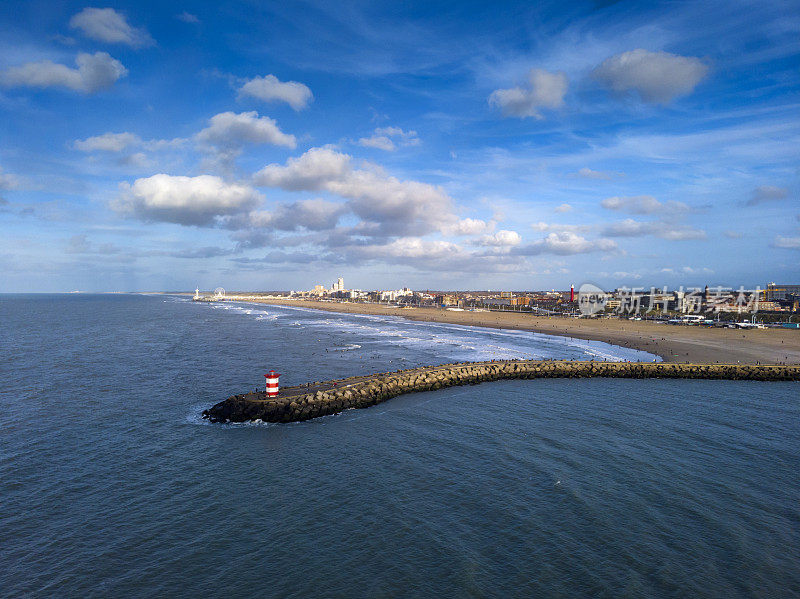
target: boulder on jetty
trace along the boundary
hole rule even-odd
[[[612,378],[668,378],[773,381],[800,381],[800,365],[746,365],[571,361],[507,360],[500,361],[448,364],[351,378],[299,386],[282,388],[279,397],[267,397],[265,391],[232,396],[203,412],[203,417],[213,422],[243,422],[260,420],[264,422],[295,422],[338,413],[346,409],[365,408],[402,394],[507,379],[599,377]]]

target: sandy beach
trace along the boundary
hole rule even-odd
[[[616,345],[645,351],[661,356],[665,362],[779,364],[800,364],[800,329],[761,329],[745,330],[660,324],[650,321],[633,321],[617,319],[580,319],[537,316],[523,313],[451,311],[437,308],[403,309],[374,304],[321,302],[305,300],[262,299],[247,301],[308,308],[342,313],[392,315],[414,320],[531,331],[576,338],[601,341]]]

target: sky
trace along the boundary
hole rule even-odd
[[[347,288],[539,290],[591,283],[604,287],[765,286],[767,282],[800,283],[800,1],[574,2],[122,2],[106,4],[30,0],[0,4],[0,292],[125,291],[209,289],[249,290],[308,289],[343,276]]]

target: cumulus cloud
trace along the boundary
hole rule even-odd
[[[313,99],[313,95],[310,89],[302,83],[294,81],[282,82],[272,74],[261,77],[256,77],[245,82],[238,90],[239,96],[248,96],[267,101],[280,101],[288,103],[296,112],[306,108]]]
[[[394,151],[398,145],[403,146],[413,146],[421,143],[415,130],[405,131],[398,127],[386,127],[384,128],[376,128],[372,136],[368,138],[359,138],[358,144],[364,147],[370,147],[387,151]]]
[[[254,181],[259,185],[271,187],[278,187],[292,191],[299,191],[304,190],[317,191],[325,189],[331,184],[348,178],[352,172],[351,156],[336,151],[327,147],[311,148],[298,158],[289,158],[285,166],[274,164],[268,165],[255,174]]]
[[[602,231],[604,235],[612,237],[628,237],[653,236],[672,241],[697,240],[706,238],[705,231],[687,226],[661,221],[637,221],[633,219],[626,219],[621,221],[607,225]]]
[[[570,204],[564,203],[555,208],[554,211],[558,213],[564,213],[572,211],[573,207]]]
[[[80,30],[86,37],[102,42],[127,45],[133,47],[140,47],[152,45],[154,41],[146,30],[134,28],[129,25],[124,15],[111,8],[87,8],[72,17],[69,23],[71,28]]]
[[[613,197],[605,199],[601,202],[601,206],[607,209],[635,214],[640,214],[679,213],[688,211],[689,207],[685,203],[676,201],[660,202],[652,196],[646,195],[631,197]]]
[[[452,224],[442,228],[442,232],[447,235],[458,236],[468,236],[477,235],[489,232],[494,228],[495,222],[487,222],[480,219],[464,218]]]
[[[283,133],[277,125],[276,121],[268,117],[259,117],[256,111],[246,112],[237,114],[229,111],[215,115],[209,121],[209,126],[199,132],[196,136],[197,141],[205,144],[222,148],[237,148],[247,144],[268,144],[292,148],[296,147],[296,138],[292,135]]]
[[[481,237],[477,242],[478,245],[493,247],[510,247],[519,245],[522,241],[521,237],[517,232],[509,230],[500,230],[493,234]]]
[[[358,142],[360,146],[384,150],[385,151],[394,151],[396,147],[393,141],[388,136],[382,136],[374,135],[368,138],[360,138]]]
[[[548,223],[541,221],[530,225],[533,230],[541,232],[573,232],[573,233],[590,231],[593,227],[590,225],[582,225],[560,224]]]
[[[99,151],[106,152],[121,152],[133,146],[141,145],[142,141],[138,135],[129,132],[113,133],[109,132],[98,136],[93,136],[83,140],[76,140],[73,145],[78,151],[89,152]]]
[[[609,57],[593,70],[593,77],[615,92],[622,93],[635,90],[646,103],[667,103],[677,97],[689,94],[707,75],[709,68],[699,58],[681,56],[665,52],[652,52],[642,49],[637,49]]]
[[[772,244],[773,247],[787,249],[800,249],[800,237],[792,237],[776,236]]]
[[[30,63],[0,71],[0,84],[9,87],[34,87],[38,88],[61,87],[88,94],[94,93],[111,86],[119,79],[127,75],[127,69],[118,61],[105,52],[98,52],[94,54],[79,53],[76,59],[77,68],[73,68],[47,60],[43,61]]]
[[[751,197],[747,202],[747,206],[755,206],[766,202],[786,199],[788,196],[788,189],[771,185],[758,186],[753,192]]]
[[[457,221],[452,200],[441,187],[410,180],[403,181],[388,175],[377,166],[368,164],[362,169],[353,168],[351,156],[336,151],[330,148],[311,148],[300,157],[288,159],[286,165],[272,164],[265,167],[255,174],[254,181],[259,186],[277,187],[293,191],[325,191],[347,199],[350,210],[363,219],[361,230],[364,235],[421,235],[455,225]]]
[[[516,253],[523,255],[551,254],[566,255],[589,253],[600,251],[611,251],[616,249],[617,245],[613,240],[605,239],[588,240],[584,237],[575,233],[567,231],[552,232],[544,238],[516,249]]]
[[[248,185],[237,183],[228,183],[216,176],[204,175],[193,177],[158,174],[150,177],[137,179],[132,185],[125,183],[120,185],[121,197],[111,206],[118,211],[144,220],[175,223],[183,225],[206,226],[215,224],[219,218],[249,212],[261,202],[262,198],[258,192]]]
[[[169,140],[160,139],[144,140],[134,133],[126,132],[116,133],[109,132],[73,142],[73,148],[79,151],[87,153],[102,153],[115,156],[115,163],[120,166],[141,169],[153,166],[155,158],[146,153],[178,148],[184,145],[188,140],[181,138],[177,138]]]
[[[504,116],[510,116],[523,118],[532,117],[539,119],[543,118],[538,109],[543,108],[555,109],[563,105],[568,86],[568,81],[566,76],[563,72],[551,73],[541,69],[531,69],[528,76],[529,86],[495,90],[489,97],[489,103],[500,108]]]
[[[348,212],[348,208],[342,204],[319,199],[310,199],[282,205],[271,212],[264,211],[251,213],[249,219],[252,226],[260,228],[273,228],[281,230],[291,231],[302,227],[309,230],[318,231],[333,229],[337,224],[341,216]]]
[[[379,245],[371,245],[367,248],[363,248],[361,252],[366,259],[412,259],[437,260],[462,256],[464,251],[455,243],[439,240],[425,240],[418,237],[402,237],[385,244]]]

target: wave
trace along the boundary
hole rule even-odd
[[[511,329],[492,329],[478,326],[408,320],[400,316],[384,315],[332,313],[305,307],[271,305],[269,311],[256,308],[253,304],[228,304],[211,304],[212,308],[255,317],[260,320],[278,321],[278,327],[286,316],[292,319],[283,326],[317,329],[328,333],[332,331],[354,338],[352,343],[337,346],[330,351],[350,351],[363,348],[366,352],[380,352],[390,348],[411,350],[422,359],[427,352],[444,361],[472,361],[498,359],[588,359],[615,361],[646,361],[661,360],[657,356],[642,351],[611,345],[606,343]]]
[[[332,348],[330,351],[352,351],[356,349],[360,349],[362,346],[358,344],[349,344],[345,346]]]

